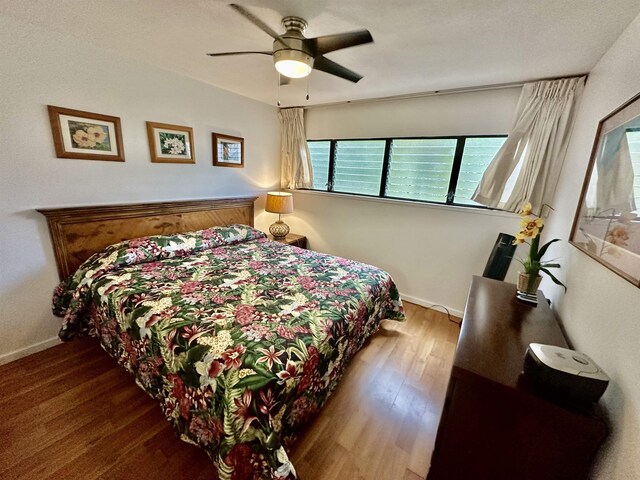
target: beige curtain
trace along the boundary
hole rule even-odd
[[[529,83],[524,85],[516,111],[514,123],[507,139],[488,167],[472,197],[475,201],[487,206],[501,208],[510,211],[517,211],[525,202],[531,202],[535,212],[540,211],[543,204],[551,204],[566,151],[580,96],[584,87],[586,77],[581,77]]]
[[[303,108],[288,108],[279,110],[278,115],[281,126],[281,187],[286,189],[307,188],[312,188],[313,176],[310,152],[307,145],[306,136],[304,125],[304,112]]]

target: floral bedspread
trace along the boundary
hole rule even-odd
[[[397,290],[389,275],[375,267],[270,241],[261,232],[240,224],[178,235],[146,237],[113,245],[86,261],[75,274],[59,285],[54,292],[54,313],[64,318],[60,336],[65,340],[88,334],[98,337],[104,349],[135,377],[138,384],[161,403],[165,416],[174,425],[182,440],[204,447],[216,466],[219,479],[280,479],[296,477],[286,449],[303,423],[320,409],[336,385],[350,359],[384,319],[405,319]]]

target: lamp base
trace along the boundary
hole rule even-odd
[[[270,226],[269,231],[274,238],[279,239],[285,238],[289,234],[290,230],[289,226],[281,220],[278,220]]]

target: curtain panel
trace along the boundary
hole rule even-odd
[[[551,203],[566,152],[580,96],[584,88],[586,77],[579,77],[529,83],[524,85],[517,107],[512,128],[507,139],[486,170],[471,199],[487,206],[515,212],[526,202],[531,202],[535,211],[540,211],[543,205]]]
[[[303,108],[288,108],[279,110],[278,115],[281,126],[281,188],[289,189],[304,188],[311,188],[313,183],[313,174],[310,154],[307,143],[304,125],[304,112]]]

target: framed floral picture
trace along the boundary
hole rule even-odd
[[[212,134],[213,148],[213,165],[216,166],[244,168],[244,138],[231,136],[215,133]]]
[[[601,120],[599,124],[570,238],[570,243],[594,259],[640,288],[640,93]]]
[[[53,137],[56,154],[58,158],[117,161],[125,161],[122,140],[120,117],[110,116],[48,105],[48,110]]]
[[[191,127],[151,122],[146,122],[151,157],[151,161],[155,163],[195,163],[195,157],[193,137],[193,131]]]

